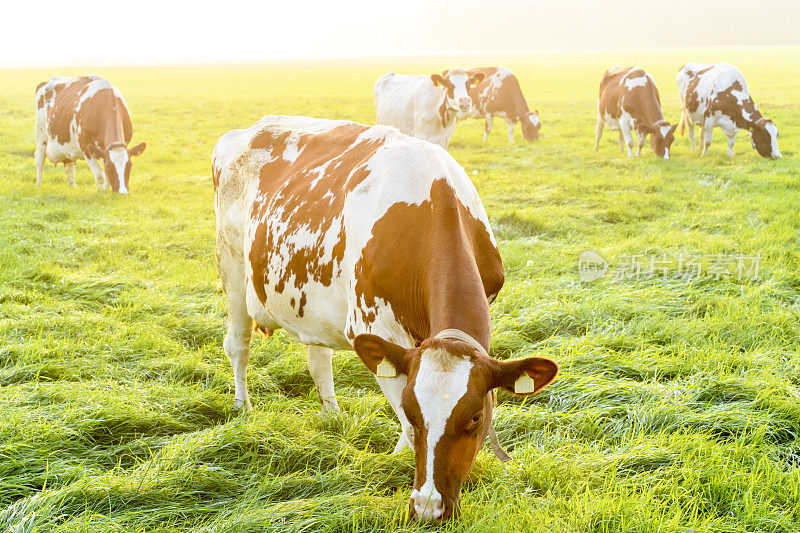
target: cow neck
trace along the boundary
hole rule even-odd
[[[441,102],[439,108],[439,113],[442,123],[443,128],[447,128],[449,123],[451,122],[453,112],[447,104],[447,89],[445,88],[443,92]]]
[[[126,145],[123,124],[123,119],[119,108],[121,104],[118,100],[112,104],[115,109],[114,113],[109,113],[106,118],[102,119],[104,122],[103,126],[104,132],[104,149],[109,150],[115,147],[125,147]]]
[[[755,130],[758,124],[766,122],[766,118],[762,115],[756,110],[752,115],[754,118],[754,120],[749,120],[744,118],[744,114],[740,112],[742,116],[742,120],[744,121],[747,126],[747,130],[751,131],[751,132]]]
[[[465,227],[463,217],[469,215],[456,197],[454,191],[442,181],[434,184],[431,190],[432,202],[437,213],[434,219],[434,251],[427,281],[428,306],[430,325],[430,336],[449,329],[459,330],[474,338],[487,351],[490,339],[490,321],[489,304],[476,262],[473,248]]]
[[[434,338],[457,340],[462,341],[470,345],[481,354],[488,357],[489,355],[485,347],[480,344],[474,337],[458,329],[445,329],[436,334]]]

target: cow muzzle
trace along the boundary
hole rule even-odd
[[[453,513],[448,511],[440,495],[435,491],[430,494],[425,494],[414,488],[411,494],[409,502],[410,510],[416,519],[425,522],[433,522],[447,519]]]
[[[458,100],[458,102],[459,110],[463,112],[469,111],[470,108],[472,104],[471,99],[468,97],[463,97]]]

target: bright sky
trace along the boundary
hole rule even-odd
[[[796,0],[354,0],[230,0],[221,2],[152,0],[117,1],[113,0],[12,0],[3,7],[4,28],[0,29],[0,64],[59,65],[83,63],[131,63],[212,62],[307,57],[405,55],[464,52],[490,52],[657,47],[783,45],[800,45],[800,1]]]

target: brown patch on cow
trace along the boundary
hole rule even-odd
[[[739,129],[753,130],[756,123],[763,118],[762,114],[758,111],[754,102],[750,97],[740,102],[738,98],[732,93],[735,91],[742,92],[743,88],[739,81],[736,81],[723,91],[716,92],[716,96],[707,108],[705,115],[707,117],[719,112],[729,117]],[[751,119],[744,118],[744,111],[752,117]]]
[[[373,225],[372,236],[356,266],[356,295],[364,320],[368,321],[367,310],[377,308],[379,299],[389,303],[396,318],[417,343],[429,337],[432,329],[438,331],[447,328],[455,328],[470,332],[478,341],[487,344],[490,334],[488,300],[498,293],[504,281],[501,259],[483,223],[470,215],[445,179],[433,181],[430,199],[418,205],[400,202],[390,207],[382,218]],[[413,220],[413,230],[408,229]]]
[[[290,257],[287,266],[275,283],[276,292],[282,293],[288,283],[299,289],[312,280],[329,287],[335,270],[339,268],[345,249],[345,237],[343,227],[338,234],[338,240],[333,247],[331,261],[324,262],[320,256],[325,236],[343,210],[346,193],[360,184],[369,174],[365,167],[368,160],[383,143],[377,140],[355,141],[368,127],[358,124],[346,124],[324,132],[300,135],[296,148],[300,153],[292,162],[284,159],[289,134],[285,132],[275,133],[267,130],[258,134],[251,142],[251,146],[269,151],[271,160],[261,167],[259,189],[261,194],[252,207],[250,219],[261,221],[257,226],[249,258],[252,267],[254,289],[262,303],[266,302],[266,274],[270,255],[287,246]],[[318,236],[316,241],[298,248],[290,238],[302,228]],[[277,231],[273,226],[278,222],[267,217],[275,209],[281,209],[285,215],[279,222],[286,225],[285,230]],[[303,317],[305,300],[304,294],[299,301],[298,316]],[[324,172],[319,170],[325,164]]]

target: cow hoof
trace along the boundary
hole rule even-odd
[[[252,410],[252,405],[249,399],[245,402],[244,400],[239,399],[235,399],[234,404],[234,408],[238,411],[244,412]]]

